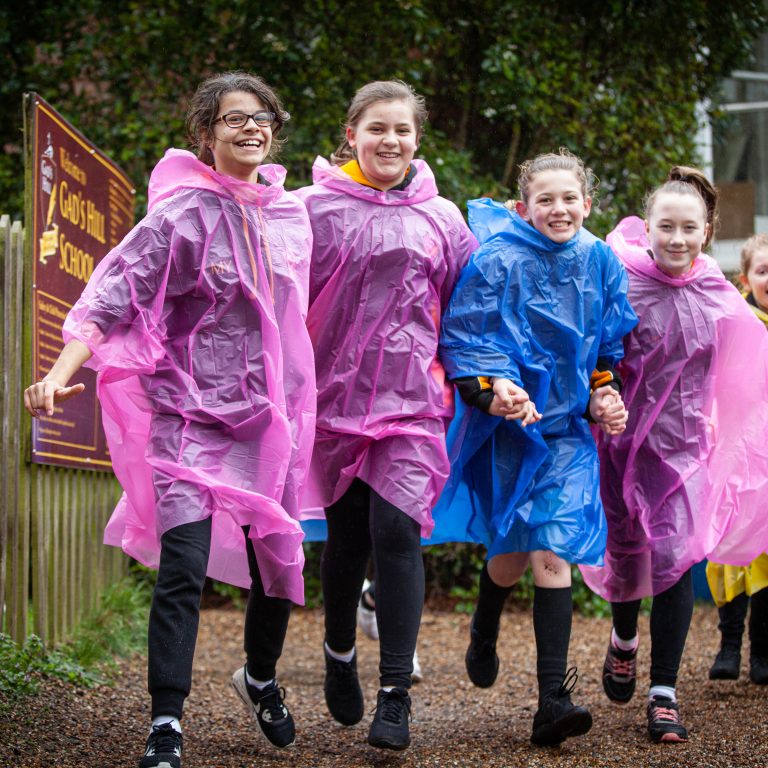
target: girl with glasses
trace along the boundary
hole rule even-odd
[[[245,666],[234,673],[232,685],[256,718],[267,743],[281,749],[294,743],[294,725],[274,676],[293,603],[303,603],[301,530],[297,521],[301,490],[312,447],[315,401],[312,350],[305,324],[310,230],[304,205],[283,187],[285,169],[265,163],[288,116],[274,91],[261,78],[239,71],[213,76],[200,85],[190,104],[186,127],[198,154],[171,148],[149,178],[149,213],[99,265],[64,323],[65,348],[47,376],[24,392],[25,406],[32,415],[53,413],[56,405],[84,389],[68,382],[83,363],[98,370],[97,384],[113,466],[125,492],[108,524],[104,540],[159,571],[149,619],[148,678],[153,720],[140,768],[181,768],[181,722],[184,701],[189,693],[201,595],[205,576],[250,589],[244,629]]]

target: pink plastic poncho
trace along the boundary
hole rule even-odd
[[[608,542],[604,568],[581,567],[588,586],[610,601],[623,602],[658,594],[674,585],[691,566],[705,558],[744,566],[767,548],[766,502],[768,490],[768,335],[733,285],[727,281],[714,260],[702,253],[683,277],[673,277],[660,270],[650,256],[643,221],[635,217],[623,220],[606,239],[629,270],[629,299],[641,322],[625,339],[625,357],[619,367],[624,377],[623,397],[629,411],[629,422],[623,435],[607,438],[600,434],[601,491],[608,521]]]
[[[315,386],[312,350],[305,323],[311,233],[304,205],[283,188],[284,168],[274,165],[261,166],[260,175],[268,184],[249,184],[215,172],[186,151],[170,150],[154,169],[149,185],[150,213],[102,260],[64,324],[64,338],[83,341],[94,355],[87,363],[98,371],[97,387],[113,464],[124,493],[106,528],[105,540],[151,568],[159,565],[159,536],[174,526],[213,517],[209,576],[247,588],[250,583],[242,526],[249,526],[266,594],[303,602],[301,529],[297,521],[301,492],[311,453],[315,408]]]
[[[356,183],[343,171],[318,157],[313,168],[314,184],[297,192],[307,205],[314,234],[308,324],[315,350],[318,385],[318,424],[306,508],[326,507],[340,498],[356,476],[421,525],[422,536],[429,537],[433,527],[431,512],[449,472],[445,443],[446,426],[454,412],[453,389],[437,356],[440,317],[459,274],[477,243],[454,204],[438,196],[434,176],[425,161],[413,160],[416,174],[403,191],[382,191]],[[317,509],[305,513],[312,518]]]

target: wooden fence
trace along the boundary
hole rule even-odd
[[[30,464],[30,418],[23,409],[22,393],[31,375],[31,326],[28,308],[31,286],[24,286],[24,233],[21,223],[3,215],[0,219],[0,284],[2,288],[3,337],[0,346],[2,374],[2,491],[0,505],[0,629],[21,643],[33,631],[49,646],[67,639],[80,621],[97,607],[102,590],[126,574],[127,560],[120,550],[102,545],[102,532],[121,491],[112,473]]]

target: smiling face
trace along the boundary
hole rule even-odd
[[[377,101],[366,108],[355,125],[347,128],[346,133],[349,144],[356,151],[358,163],[364,175],[372,184],[381,189],[387,190],[399,184],[404,178],[418,145],[419,136],[414,117],[413,106],[404,100]]]
[[[751,292],[754,298],[756,303],[763,311],[768,312],[768,247],[762,247],[755,250],[751,257],[749,269],[746,274],[741,276],[741,281],[745,288]]]
[[[256,183],[258,168],[264,161],[270,149],[272,140],[272,126],[258,126],[250,118],[243,127],[235,129],[230,128],[222,120],[213,125],[213,135],[209,145],[214,158],[215,167],[218,172],[245,181]],[[268,111],[260,99],[253,94],[243,91],[233,91],[221,96],[217,117],[236,111],[250,115],[255,113]]]
[[[659,267],[672,276],[679,276],[687,272],[702,249],[709,231],[709,226],[706,222],[706,211],[704,201],[695,195],[672,192],[661,192],[655,198],[646,223],[646,228],[654,258]]]
[[[572,171],[564,169],[552,169],[537,172],[529,181],[527,201],[517,201],[516,206],[517,213],[543,235],[556,243],[565,243],[576,235],[591,210],[591,198],[585,197],[579,177]]]

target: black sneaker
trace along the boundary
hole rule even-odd
[[[483,688],[491,687],[496,680],[499,668],[499,659],[495,649],[498,635],[498,627],[493,637],[484,637],[474,628],[474,616],[470,626],[470,643],[465,656],[465,663],[467,674],[475,686]]]
[[[752,682],[759,685],[768,685],[768,657],[754,656],[750,656],[750,671],[749,675]]]
[[[567,738],[586,734],[592,728],[592,716],[586,708],[574,705],[571,700],[570,695],[573,691],[577,680],[576,667],[568,669],[564,679],[557,692],[547,697],[540,705],[534,717],[531,738],[531,742],[539,746],[557,746]]]
[[[681,724],[678,703],[668,698],[658,696],[648,701],[647,707],[648,729],[651,740],[656,743],[671,743],[688,741],[688,734],[686,728]]]
[[[709,679],[714,680],[734,680],[738,679],[740,673],[741,655],[739,649],[729,646],[724,646],[719,651],[709,671]]]
[[[344,725],[353,726],[362,719],[364,712],[364,703],[362,690],[358,678],[355,654],[349,663],[332,658],[326,650],[325,655],[326,672],[324,686],[325,699],[329,711],[335,720]]]
[[[270,745],[280,749],[292,746],[295,741],[295,728],[293,718],[283,702],[285,695],[285,689],[279,688],[275,680],[262,689],[256,688],[248,683],[245,674],[245,667],[235,670],[231,680],[231,685],[258,722],[262,733]]]
[[[385,749],[400,750],[406,749],[410,745],[409,722],[411,710],[411,699],[406,689],[396,687],[388,692],[380,690],[378,694],[375,714],[369,730],[368,743],[372,746]]]
[[[626,703],[630,701],[635,691],[636,685],[636,670],[637,646],[634,651],[625,651],[615,646],[610,640],[604,663],[602,680],[604,691],[610,700],[619,703]]]
[[[145,753],[139,763],[139,768],[181,768],[182,734],[175,730],[169,722],[161,725],[153,727],[147,740]]]

